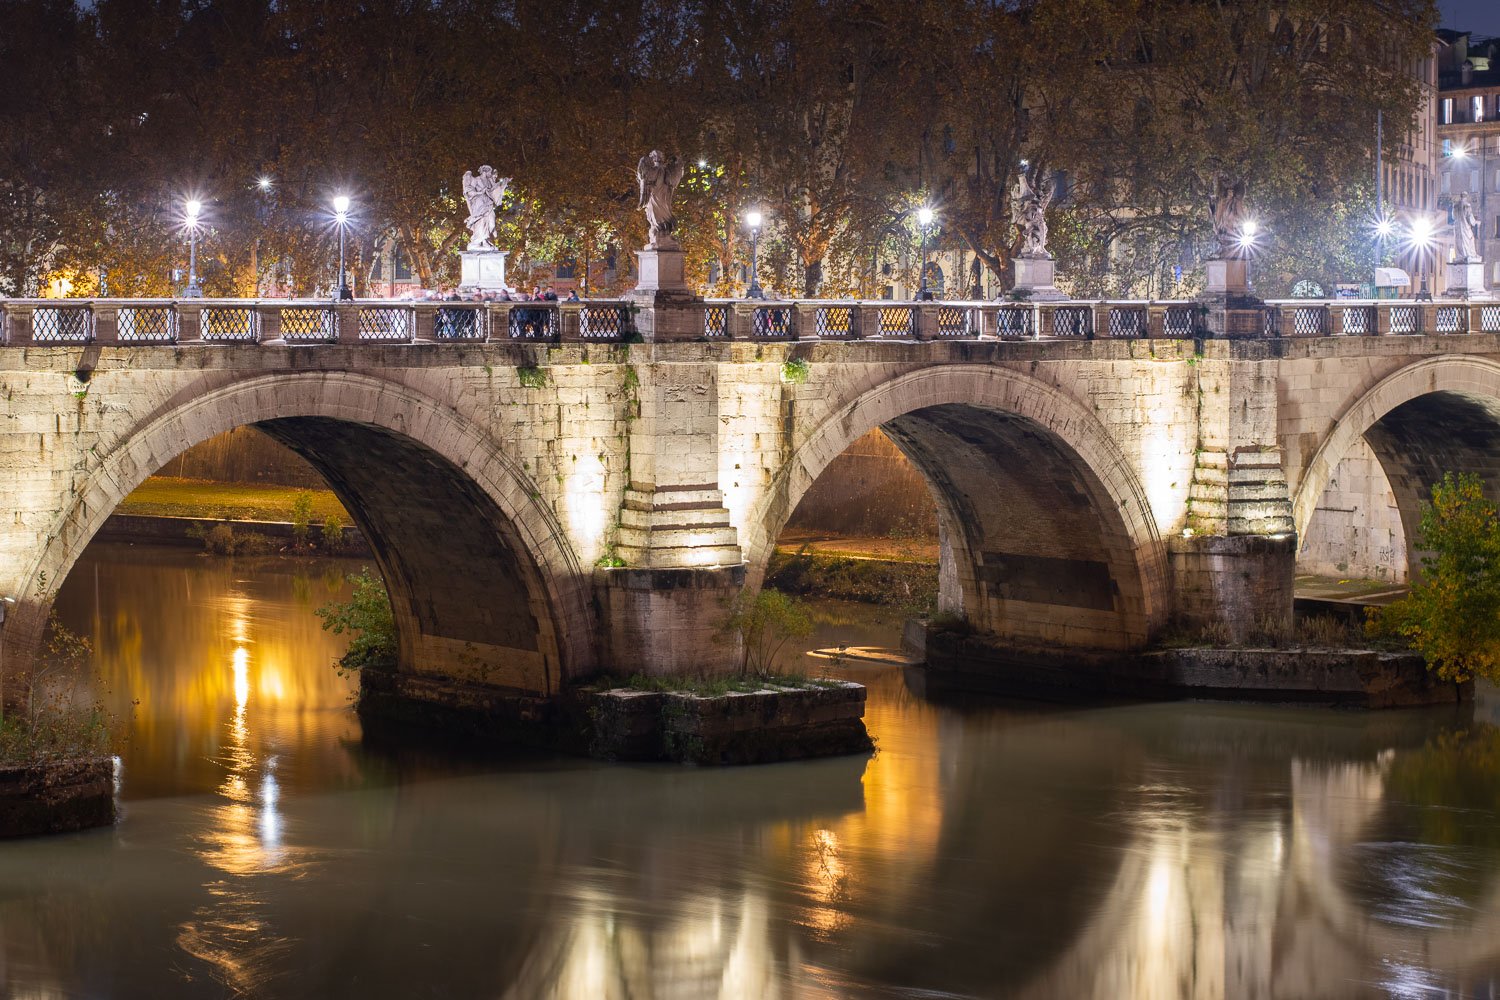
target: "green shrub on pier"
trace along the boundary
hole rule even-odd
[[[396,661],[396,634],[392,609],[383,580],[364,566],[360,572],[347,577],[353,588],[349,600],[329,603],[315,611],[322,620],[324,629],[336,635],[350,634],[349,647],[335,664],[341,674],[366,668],[393,669]]]
[[[1423,504],[1417,546],[1428,553],[1421,558],[1423,571],[1406,598],[1369,613],[1372,632],[1402,638],[1422,654],[1430,670],[1446,681],[1464,682],[1478,677],[1500,682],[1500,511],[1483,493],[1482,482],[1473,474],[1447,474],[1431,490],[1431,501]]]
[[[20,713],[0,714],[0,766],[36,764],[109,754],[118,738],[117,719],[93,698],[98,679],[86,673],[94,651],[90,641],[63,626],[54,613],[48,622],[42,652],[33,671],[21,681],[26,686],[26,709]]]

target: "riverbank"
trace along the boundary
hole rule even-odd
[[[298,525],[290,521],[226,520],[211,518],[117,513],[108,518],[96,536],[101,542],[191,547],[222,555],[267,555],[299,544]],[[340,526],[336,539],[321,522],[307,524],[305,537],[297,550],[300,554],[363,557],[373,554],[359,528]]]
[[[801,598],[843,600],[897,607],[912,615],[928,615],[936,606],[938,591],[938,565],[934,562],[884,558],[844,553],[810,551],[805,545],[791,552],[780,547],[772,556],[766,574],[766,585]]]
[[[228,483],[160,476],[149,478],[123,500],[117,509],[117,514],[147,517],[196,518],[223,521],[272,522],[293,522],[296,518],[299,498],[306,497],[308,515],[312,521],[321,522],[332,517],[348,525],[350,517],[331,490],[314,490],[275,485]]]

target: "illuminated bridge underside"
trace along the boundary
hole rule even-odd
[[[930,482],[945,535],[941,604],[1005,641],[1112,650],[1142,647],[1175,618],[1190,627],[1219,622],[1234,636],[1291,612],[1287,587],[1258,585],[1268,576],[1289,577],[1297,546],[1346,456],[1375,454],[1411,533],[1419,495],[1441,471],[1475,470],[1497,483],[1500,338],[1491,333],[1450,336],[1356,336],[1200,341],[1172,339],[582,343],[233,344],[4,346],[0,352],[0,490],[13,508],[0,524],[0,596],[13,598],[3,624],[8,671],[33,657],[56,588],[100,526],[129,492],[186,448],[238,426],[257,425],[305,456],[325,475],[371,539],[394,599],[403,672],[545,696],[601,670],[666,673],[728,669],[739,650],[719,636],[729,600],[760,585],[776,539],[802,496],[835,457],[866,432],[884,426]]]
[[[1125,647],[1145,641],[1148,630],[1134,548],[1104,487],[1074,452],[1054,434],[1016,415],[951,404],[920,410],[889,422],[884,429],[928,478],[940,508],[952,565],[942,578],[951,584],[941,598],[948,606],[963,610],[977,626],[1017,641],[1098,648]]]
[[[500,685],[534,691],[555,690],[559,661],[547,607],[536,582],[537,574],[512,526],[476,484],[444,459],[412,441],[380,428],[315,417],[268,420],[255,425],[302,456],[323,475],[371,543],[391,596],[401,641],[400,660],[415,669],[442,672],[441,665],[462,661]]]

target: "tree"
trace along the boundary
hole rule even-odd
[[[764,675],[773,673],[782,649],[789,640],[809,636],[813,629],[812,619],[805,605],[795,598],[769,587],[764,587],[752,597],[741,594],[736,601],[723,629],[726,633],[739,636],[742,646],[741,673]]]
[[[1076,114],[1054,106],[1047,111],[1049,157],[1074,172],[1073,199],[1091,212],[1090,226],[1113,239],[1140,231],[1169,244],[1188,265],[1214,252],[1205,205],[1217,174],[1249,181],[1248,200],[1264,232],[1279,234],[1265,251],[1262,273],[1276,274],[1278,255],[1295,249],[1306,222],[1355,199],[1354,189],[1372,175],[1377,112],[1389,123],[1410,122],[1424,107],[1413,66],[1430,57],[1436,10],[1430,0],[1247,0],[1207,3],[1194,0],[1126,0],[1118,4],[1098,57],[1103,73],[1083,74],[1067,94]],[[1388,126],[1386,154],[1394,157],[1410,136]]]
[[[1377,633],[1401,637],[1422,653],[1430,670],[1446,681],[1464,682],[1477,677],[1500,681],[1500,511],[1484,496],[1480,479],[1476,475],[1448,473],[1431,490],[1431,502],[1423,505],[1417,544],[1428,552],[1422,556],[1422,573],[1407,597],[1371,614],[1371,626]]]

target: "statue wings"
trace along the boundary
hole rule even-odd
[[[649,192],[654,184],[657,168],[652,164],[650,155],[648,153],[639,160],[636,170],[639,187],[639,196],[638,207],[643,208],[649,199]]]

